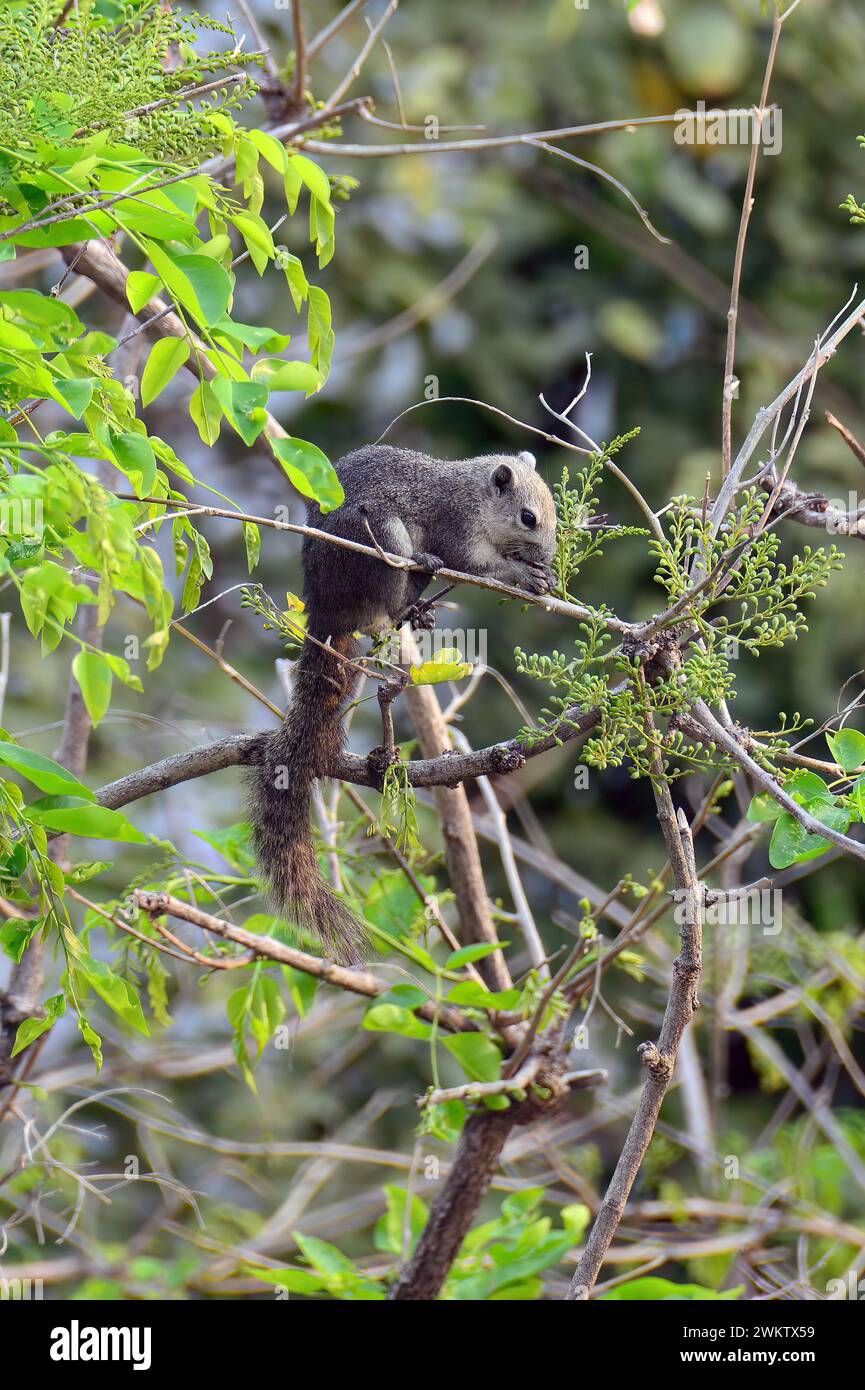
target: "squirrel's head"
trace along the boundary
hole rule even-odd
[[[549,488],[536,472],[534,455],[526,451],[515,455],[493,455],[484,460],[488,467],[488,493],[491,505],[485,518],[487,537],[501,554],[518,552],[525,559],[538,558],[550,563],[555,550],[556,516],[553,498]]]

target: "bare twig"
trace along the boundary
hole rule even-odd
[[[397,157],[417,155],[460,153],[475,153],[522,144],[532,145],[540,141],[555,142],[572,138],[597,135],[619,130],[626,131],[644,126],[681,123],[681,112],[668,115],[619,119],[553,129],[457,141],[422,141],[390,145],[364,145],[335,142],[306,141],[304,146],[315,154],[364,158]]]
[[[754,202],[753,193],[762,134],[762,120],[768,101],[768,94],[783,22],[776,3],[774,21],[769,52],[765,69],[759,108],[753,114],[752,144],[734,262],[728,323],[722,406],[722,473],[725,478],[730,470],[732,459],[732,414],[735,383],[734,373],[736,337],[742,271],[749,224]]]
[[[655,239],[663,244],[671,244],[671,239],[662,235],[653,225],[646,211],[626,185],[599,166],[576,156],[570,152],[558,148],[545,140],[538,139],[526,141],[529,143],[552,154],[565,159],[594,174],[614,187],[624,196],[635,210],[646,228]]]
[[[294,94],[294,104],[298,109],[302,109],[305,97],[307,66],[307,53],[302,12],[300,0],[291,0],[292,20],[295,49]]]
[[[697,993],[702,961],[701,951],[703,910],[702,891],[696,869],[692,838],[686,817],[680,810],[678,818],[658,758],[653,782],[658,818],[672,867],[674,880],[681,896],[681,951],[674,964],[668,1000],[657,1044],[645,1041],[639,1049],[641,1061],[648,1074],[625,1144],[567,1294],[568,1301],[588,1301],[609,1246],[623,1216],[627,1200],[651,1139],[674,1069],[682,1037],[699,1003]]]
[[[357,12],[365,6],[368,0],[351,0],[332,21],[318,32],[310,41],[307,48],[308,60],[310,64],[320,51],[353,17]]]
[[[331,113],[357,79],[369,55],[375,46],[382,32],[398,6],[400,0],[390,0],[380,19],[371,28],[367,39],[345,76],[324,104],[323,112]]]
[[[865,448],[845,425],[831,412],[827,410],[824,415],[827,421],[839,434],[861,464],[865,465]]]

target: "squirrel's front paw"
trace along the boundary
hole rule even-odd
[[[540,595],[548,594],[552,592],[554,585],[554,577],[551,568],[542,562],[530,562],[525,565],[524,576],[521,586],[528,592]]]
[[[412,563],[422,567],[435,573],[444,566],[444,561],[438,556],[428,552],[418,552],[411,556]]]
[[[436,624],[435,603],[430,601],[414,603],[406,612],[405,617],[413,631],[421,630],[434,631]]]

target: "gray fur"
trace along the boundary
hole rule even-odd
[[[344,457],[335,467],[345,492],[345,503],[326,516],[314,502],[308,506],[308,525],[427,564],[488,577],[539,595],[551,590],[556,518],[551,492],[535,471],[532,455],[487,455],[459,461],[438,460],[411,450],[371,444]],[[358,964],[364,943],[363,928],[322,880],[313,851],[308,819],[312,780],[327,772],[342,745],[341,714],[357,683],[352,669],[308,642],[300,658],[294,697],[282,728],[264,739],[251,784],[254,843],[278,909],[302,925],[315,929],[332,955],[345,964]],[[401,622],[431,581],[432,573],[404,570],[307,536],[302,547],[309,634],[348,655],[355,650],[352,633],[376,634]]]

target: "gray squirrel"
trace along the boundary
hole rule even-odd
[[[249,783],[253,842],[262,875],[278,912],[319,937],[329,955],[342,965],[355,966],[362,962],[366,938],[363,925],[325,882],[319,869],[310,826],[311,796],[314,779],[329,772],[343,748],[342,713],[358,684],[356,632],[377,635],[408,620],[426,626],[420,596],[440,567],[488,577],[537,595],[551,591],[556,519],[553,499],[530,454],[480,456],[461,461],[442,461],[408,449],[372,444],[348,454],[335,465],[346,499],[328,515],[310,502],[307,517],[309,526],[412,560],[426,570],[405,570],[314,537],[305,536],[302,549],[308,636],[298,662],[292,697],[282,726],[261,738]],[[346,660],[341,660],[315,642],[325,643]]]

